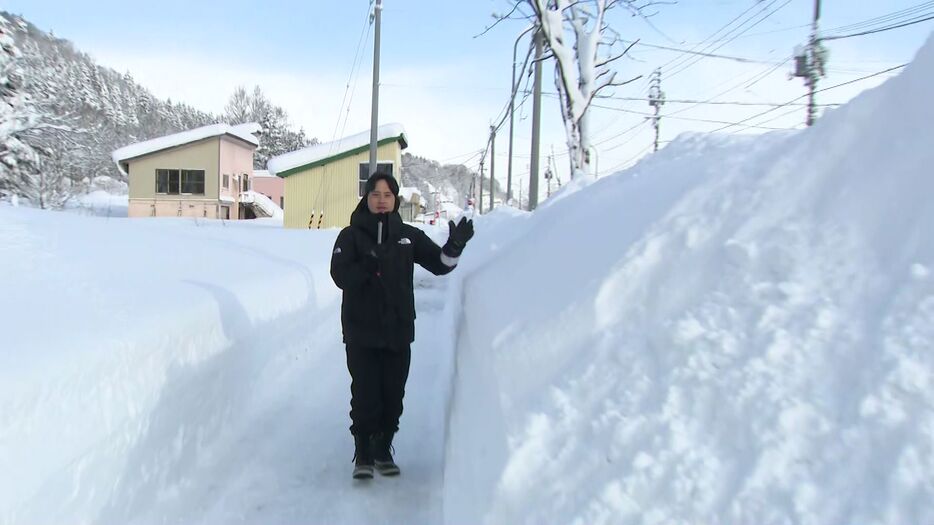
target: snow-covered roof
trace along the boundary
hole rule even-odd
[[[368,146],[370,142],[370,131],[368,130],[331,142],[318,144],[271,158],[266,165],[270,173],[277,175],[292,169],[305,166],[323,161],[359,148]],[[402,141],[403,148],[407,147],[407,142],[403,125],[396,123],[382,125],[377,128],[377,140],[398,139]]]
[[[401,187],[399,193],[402,198],[407,201],[412,201],[412,197],[415,195],[421,196],[421,192],[415,187]]]
[[[265,178],[276,177],[267,170],[254,170],[253,176],[254,180],[256,178]]]
[[[283,218],[283,210],[267,196],[261,193],[250,191],[240,193],[241,202],[245,204],[252,204],[262,209],[265,214],[270,218],[282,220]]]
[[[129,159],[208,138],[225,135],[231,135],[254,145],[259,146],[259,140],[252,134],[260,131],[261,127],[256,123],[233,125],[219,123],[157,138],[126,146],[113,151],[112,156],[113,161],[117,163]]]

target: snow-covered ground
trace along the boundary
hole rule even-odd
[[[76,195],[73,199],[66,204],[65,209],[70,212],[87,215],[106,217],[127,217],[128,211],[128,198],[127,194],[113,194],[103,190],[95,190],[88,193]]]
[[[0,523],[660,523],[934,523],[934,188],[930,86],[934,80],[934,45],[929,44],[905,73],[822,118],[811,130],[754,137],[684,136],[627,172],[593,182],[569,184],[532,215],[503,207],[477,220],[477,233],[454,274],[441,278],[417,273],[418,333],[397,451],[403,477],[360,484],[350,481],[349,384],[340,337],[339,296],[326,271],[336,231],[285,231],[269,221],[229,222],[84,216],[0,206],[0,285],[5,299],[0,312]]]
[[[810,131],[753,137],[686,136],[627,172],[570,192],[537,212],[524,233],[466,279],[445,470],[445,516],[448,523],[803,523],[934,523],[934,244],[934,151],[931,147],[934,112],[929,90],[934,80],[934,46],[929,44],[904,74],[823,118]]]
[[[353,446],[348,432],[349,384],[340,337],[338,292],[328,276],[328,262],[336,231],[285,231],[273,221],[193,221],[189,219],[111,219],[0,206],[0,242],[10,250],[0,263],[0,285],[4,291],[0,394],[0,502],[0,523],[235,522],[436,522],[441,518],[440,490],[444,416],[451,372],[454,317],[446,307],[446,282],[418,272],[419,332],[406,412],[407,430],[398,440],[397,450],[411,451],[404,477],[369,489],[365,500],[355,500],[349,478]]]

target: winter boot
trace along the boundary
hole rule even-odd
[[[355,466],[353,472],[353,479],[366,480],[374,478],[374,464],[371,446],[371,436],[367,434],[354,434],[355,448],[355,454],[354,458]]]
[[[392,455],[393,450],[392,445],[393,433],[387,432],[372,435],[372,448],[374,464],[376,469],[381,475],[388,476],[396,476],[400,474],[400,469],[394,461]]]

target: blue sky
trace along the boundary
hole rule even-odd
[[[369,10],[369,0],[270,2],[169,0],[142,4],[120,1],[4,0],[2,7],[70,41],[103,64],[129,73],[157,95],[183,101],[205,110],[219,112],[236,85],[260,85],[275,102],[287,108],[295,123],[323,141],[369,127],[372,33],[365,39],[357,75],[350,72]],[[399,121],[407,127],[412,153],[443,161],[464,161],[475,165],[489,126],[507,100],[513,39],[525,27],[521,21],[510,21],[475,39],[509,3],[503,0],[450,1],[384,0],[382,39],[380,121]],[[661,46],[713,51],[697,44],[748,9],[749,22],[728,27],[736,38],[713,52],[775,63],[788,59],[794,46],[806,41],[814,0],[683,0],[675,5],[658,5],[650,24],[619,10],[610,22],[623,37]],[[688,55],[641,46],[617,67],[623,76],[645,75],[663,65],[663,88],[669,99],[705,100],[725,91],[716,101],[783,103],[805,92],[800,79],[788,80],[791,64],[743,63],[706,57],[680,72]],[[822,86],[838,84],[909,61],[934,28],[934,21],[878,34],[830,42],[831,73]],[[650,110],[644,101],[604,100],[594,114],[601,172],[627,165],[649,150],[654,136],[640,113]],[[709,104],[689,107],[672,103],[663,109],[673,117],[662,121],[663,142],[684,131],[711,131],[721,125],[700,120],[735,122],[764,110],[760,107]],[[921,4],[922,0],[890,0],[885,2],[823,1],[822,28],[838,28]],[[556,102],[546,97],[543,108],[543,152],[563,152],[563,129]],[[531,103],[520,111],[516,134],[516,175],[527,169]],[[843,102],[886,79],[885,75],[819,94],[820,102]],[[770,114],[764,127],[788,128],[800,125],[805,113],[792,107]],[[646,82],[640,80],[615,92],[620,97],[646,97]],[[497,175],[505,175],[506,128],[497,141]],[[554,91],[550,65],[545,70],[545,91]],[[342,102],[352,94],[349,114]],[[559,173],[566,170],[564,161],[557,162]],[[922,6],[922,12],[934,12],[934,7]]]

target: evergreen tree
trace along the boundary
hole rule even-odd
[[[0,192],[8,194],[21,194],[21,189],[29,185],[35,175],[42,151],[31,145],[27,137],[39,128],[39,115],[30,97],[23,90],[24,77],[20,64],[22,55],[13,38],[15,27],[4,15],[0,13]]]
[[[225,108],[225,113],[226,121],[230,124],[240,124],[250,122],[251,115],[250,106],[250,97],[243,86],[238,86],[234,92]]]
[[[262,146],[256,161],[256,168],[263,168],[268,157],[305,147],[309,142],[303,130],[292,131],[286,112],[273,104],[257,86],[251,91],[239,87],[224,116],[219,117],[170,100],[162,101],[134,82],[131,76],[98,66],[91,57],[75,49],[71,43],[44,32],[27,22],[1,12],[5,17],[3,71],[4,93],[3,124],[0,128],[0,160],[5,159],[0,189],[26,196],[26,189],[12,189],[10,164],[15,164],[17,173],[41,174],[39,182],[31,187],[47,188],[36,193],[45,201],[55,202],[48,188],[70,186],[72,191],[82,186],[78,181],[98,179],[102,174],[118,181],[126,181],[110,158],[113,150],[129,144],[222,121],[232,123],[256,122],[263,125]],[[16,70],[23,70],[17,78]],[[39,170],[40,159],[44,168]]]

